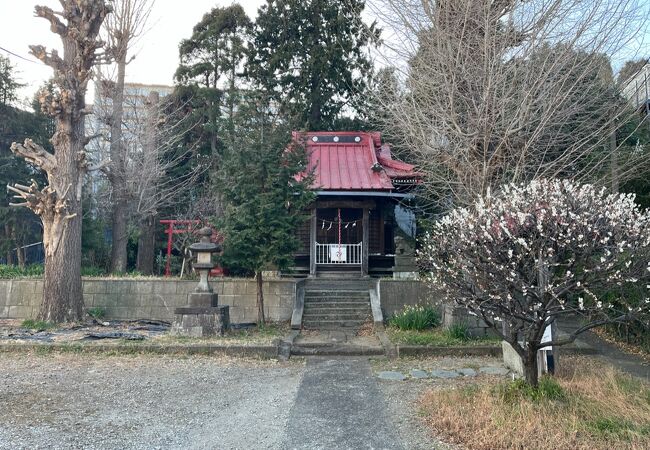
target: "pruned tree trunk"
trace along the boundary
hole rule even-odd
[[[263,280],[262,271],[256,271],[255,275],[257,287],[257,296],[258,318],[258,325],[264,325],[266,321],[265,320],[264,302],[263,287]]]
[[[155,227],[156,221],[155,217],[149,217],[140,222],[140,234],[138,244],[138,248],[136,268],[138,272],[147,275],[152,275],[155,256]]]
[[[124,108],[124,90],[126,63],[126,51],[124,50],[117,58],[117,77],[112,95],[112,103],[110,149],[111,164],[109,178],[113,195],[113,206],[111,218],[112,226],[111,271],[115,273],[124,273],[127,269],[127,246],[128,242],[127,219],[126,179],[125,175],[126,153],[122,138],[122,123]]]
[[[55,118],[56,130],[51,140],[55,150],[54,154],[49,153],[41,146],[28,139],[22,144],[12,143],[11,151],[46,172],[49,185],[41,190],[34,180],[30,186],[18,185],[8,187],[24,202],[14,205],[28,207],[40,217],[43,225],[43,241],[45,249],[45,264],[43,300],[37,319],[54,322],[75,321],[82,319],[83,301],[81,278],[81,240],[82,210],[81,197],[84,174],[91,169],[88,164],[84,147],[87,143],[84,132],[85,96],[92,68],[98,56],[96,52],[101,43],[97,38],[101,25],[111,8],[102,0],[88,0],[84,2],[73,0],[60,0],[64,13],[58,14],[47,7],[39,6],[35,8],[36,16],[44,18],[50,22],[52,31],[59,35],[63,44],[64,53],[62,59],[56,51],[47,52],[43,46],[31,46],[31,54],[54,69],[55,91],[49,92],[44,90],[39,93],[39,100],[43,111]],[[63,23],[59,17],[64,17],[67,23]]]

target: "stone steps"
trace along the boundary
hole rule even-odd
[[[314,320],[307,320],[303,319],[303,324],[304,328],[308,329],[321,330],[333,330],[345,328],[349,328],[353,331],[358,328],[365,323],[365,320],[355,319],[343,319],[321,320],[322,319]]]
[[[374,282],[366,279],[308,279],[305,285],[306,292],[315,290],[326,291],[339,291],[343,290],[354,291],[368,291]]]
[[[364,279],[324,279],[308,280],[305,286],[303,321],[303,326],[308,329],[334,330],[344,328],[357,329],[373,316],[370,304],[370,297],[369,290],[372,282]]]
[[[371,316],[371,311],[367,310],[330,310],[326,312],[322,312],[306,311],[303,315],[303,321],[341,320],[359,320],[363,321],[368,320]]]
[[[368,298],[369,294],[368,290],[327,290],[318,288],[318,290],[310,290],[305,292],[305,299],[309,299],[314,298],[314,299],[330,297],[337,298]]]
[[[304,312],[315,311],[330,312],[333,310],[349,311],[353,310],[357,310],[370,311],[368,302],[317,302],[313,303],[305,304]]]
[[[305,305],[337,304],[342,306],[347,305],[364,304],[368,304],[370,300],[369,296],[366,295],[366,297],[331,297],[333,296],[325,297],[305,297]]]

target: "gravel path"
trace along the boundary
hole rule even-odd
[[[75,355],[21,356],[0,354],[0,449],[67,449],[160,448],[171,449],[204,448],[237,449],[279,447],[304,369],[301,363],[250,362],[215,358],[105,357]]]
[[[367,358],[354,358],[293,360],[287,363],[210,357],[110,356],[73,354],[25,355],[0,353],[0,449],[241,449],[358,449],[430,449],[447,448],[436,442],[419,424],[415,402],[420,392],[431,383],[387,382],[377,379]]]

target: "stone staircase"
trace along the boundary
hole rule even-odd
[[[302,325],[306,329],[325,330],[358,328],[367,321],[372,319],[369,290],[370,286],[368,280],[340,279],[321,279],[307,280],[305,287],[304,308]]]

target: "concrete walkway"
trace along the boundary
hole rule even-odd
[[[368,360],[364,358],[340,358],[334,359],[310,358],[289,417],[283,449],[404,449],[387,414],[383,396],[372,373]]]
[[[587,331],[578,338],[582,343],[591,346],[597,350],[597,356],[623,371],[640,378],[650,381],[650,364],[639,356],[627,353],[623,351],[613,344],[606,341],[595,334]]]
[[[593,349],[597,357],[604,360],[623,371],[646,380],[650,381],[650,363],[636,355],[625,352],[615,345],[601,338],[597,335],[589,331],[579,335],[575,342],[575,347],[585,349]],[[559,323],[560,333],[572,333],[579,327],[579,323],[575,320],[564,320]],[[560,347],[560,359],[562,354],[562,347]]]

